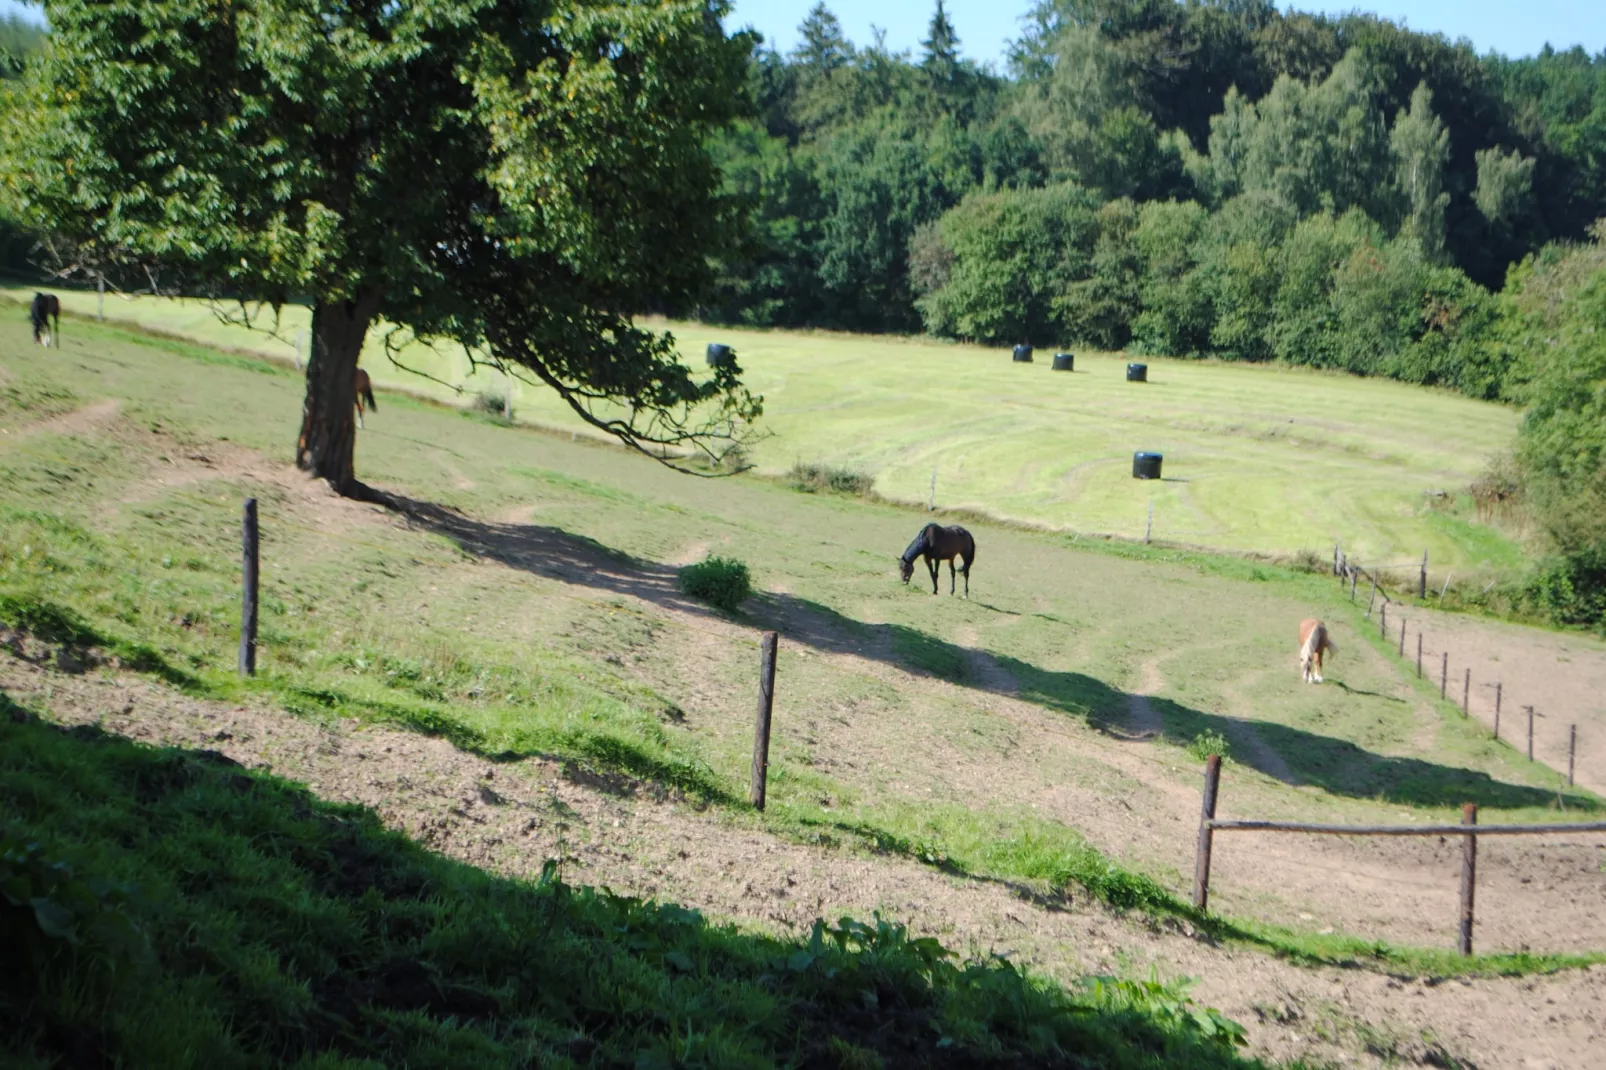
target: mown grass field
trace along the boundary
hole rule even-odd
[[[1492,456],[1511,445],[1518,417],[1514,410],[1402,384],[1294,369],[1150,359],[1148,384],[1125,383],[1126,355],[1078,351],[1075,373],[1053,373],[1044,351],[1032,365],[1012,364],[1007,351],[923,340],[739,329],[668,323],[694,366],[711,340],[734,345],[752,388],[766,397],[766,439],[752,454],[761,471],[780,475],[798,461],[848,468],[872,476],[877,492],[896,501],[927,502],[934,471],[938,504],[1077,532],[1142,537],[1153,505],[1153,537],[1170,542],[1237,551],[1290,555],[1305,549],[1325,554],[1339,541],[1362,563],[1414,560],[1427,550],[1433,567],[1507,573],[1521,564],[1520,548],[1508,537],[1474,521],[1466,488]],[[214,344],[290,358],[308,315],[299,307],[285,309],[277,338],[222,323],[201,303],[107,297],[107,316]],[[375,337],[364,363],[380,384],[458,403],[509,388],[501,374],[484,369],[472,376],[462,351],[407,346],[400,360],[464,392],[395,368]],[[548,392],[513,384],[518,419],[570,428],[569,414]],[[1134,450],[1164,453],[1163,482],[1130,479]],[[93,315],[94,294],[65,294],[67,309]],[[22,301],[29,288],[12,286],[6,291]]]
[[[1530,817],[1554,805],[1558,779],[1439,706],[1350,628],[1351,611],[1325,580],[1273,566],[1151,548],[1081,551],[1068,536],[982,527],[971,602],[926,596],[897,584],[892,563],[920,521],[903,509],[794,491],[770,480],[691,480],[619,451],[498,426],[495,421],[390,395],[358,442],[363,477],[436,506],[401,526],[379,510],[326,513],[287,472],[301,386],[289,369],[144,336],[75,323],[61,352],[29,348],[24,324],[6,329],[1,581],[9,593],[68,606],[111,635],[154,647],[171,668],[228,693],[236,624],[238,508],[248,493],[262,498],[265,584],[263,678],[290,711],[312,716],[333,711],[411,724],[488,753],[557,752],[667,781],[716,802],[741,799],[748,755],[754,627],[775,627],[786,637],[781,694],[795,704],[796,730],[779,733],[770,821],[821,841],[868,842],[943,857],[964,868],[1063,883],[1095,871],[1089,840],[1143,876],[1107,893],[1133,903],[1185,889],[1186,838],[1084,821],[1080,807],[1122,793],[1160,805],[1170,782],[1194,791],[1190,740],[1225,738],[1244,769],[1234,803],[1280,814],[1449,817],[1463,800]],[[735,621],[700,612],[677,594],[672,566],[714,550],[748,562],[762,591]],[[1287,667],[1294,624],[1325,604],[1347,649],[1341,687],[1303,688]],[[1147,785],[1125,757],[1080,754],[1129,724],[1136,691],[1167,740]],[[991,706],[1007,699],[1069,734],[1017,769],[1008,760],[1024,732]],[[1243,905],[1264,918],[1295,920],[1298,906],[1245,888]],[[1593,799],[1574,792],[1568,805],[1591,810]],[[1071,793],[1045,808],[1043,791]]]

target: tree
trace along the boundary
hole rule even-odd
[[[760,411],[729,366],[700,382],[675,357],[671,339],[635,328],[630,313],[683,306],[703,289],[710,269],[700,250],[716,247],[732,224],[703,141],[741,106],[749,37],[725,38],[718,0],[655,4],[572,0],[237,0],[228,4],[134,0],[46,0],[53,45],[33,71],[23,116],[6,127],[5,188],[26,215],[73,240],[81,253],[160,277],[190,294],[282,304],[304,296],[311,303],[313,341],[296,462],[346,495],[381,498],[354,477],[352,400],[356,364],[371,328],[384,321],[395,336],[459,342],[473,355],[552,386],[580,417],[642,450],[724,450]]]
[[[1444,188],[1444,169],[1450,155],[1449,132],[1432,110],[1432,95],[1425,83],[1419,83],[1412,95],[1409,109],[1399,111],[1389,140],[1396,160],[1396,183],[1405,204],[1401,232],[1415,238],[1428,260],[1437,260],[1443,253],[1445,237],[1445,211],[1450,199]]]
[[[825,76],[850,62],[854,54],[853,47],[844,34],[838,19],[821,1],[815,4],[799,27],[801,41],[793,53],[793,57],[811,78]]]

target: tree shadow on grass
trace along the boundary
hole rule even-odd
[[[1232,739],[1257,738],[1265,747],[1240,747],[1232,755],[1238,762],[1294,786],[1316,786],[1331,794],[1415,806],[1448,807],[1470,802],[1499,809],[1550,806],[1560,795],[1572,809],[1599,812],[1602,802],[1579,791],[1559,792],[1500,781],[1483,772],[1417,758],[1376,755],[1353,742],[1270,721],[1250,721],[1197,710],[1172,700],[1148,696],[1150,707],[1162,717],[1167,739],[1184,747],[1201,736],[1216,735]],[[1016,658],[954,644],[903,624],[861,622],[819,603],[788,594],[766,593],[748,600],[746,622],[822,652],[865,658],[976,690],[1013,697],[1078,720],[1105,734],[1123,736],[1132,696],[1092,676],[1071,671],[1047,670]],[[435,504],[396,498],[396,507],[414,523],[451,539],[465,551],[534,574],[642,600],[691,615],[731,620],[679,591],[676,568],[624,554],[597,541],[549,526],[483,521]]]

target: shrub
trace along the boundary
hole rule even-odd
[[[1292,568],[1300,572],[1314,574],[1322,572],[1325,566],[1323,557],[1316,551],[1307,548],[1298,551],[1292,563]]]
[[[809,493],[827,491],[864,497],[872,493],[874,477],[853,470],[814,463],[796,462],[788,475],[794,488]]]
[[[502,415],[506,408],[506,393],[491,388],[478,393],[473,400],[472,407],[476,410],[498,416]]]
[[[1543,613],[1554,622],[1567,625],[1606,626],[1606,547],[1586,547],[1574,553],[1553,558],[1545,563],[1531,582],[1529,589],[1531,597]]]
[[[750,573],[743,562],[712,555],[701,562],[683,567],[679,574],[680,587],[687,595],[707,602],[728,612],[734,612],[751,593]]]
[[[1225,759],[1229,754],[1229,744],[1225,737],[1216,731],[1206,729],[1198,733],[1187,745],[1188,752],[1199,761],[1205,761],[1212,755],[1220,755]]]

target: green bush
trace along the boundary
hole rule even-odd
[[[848,469],[813,463],[796,462],[788,475],[794,488],[809,493],[827,491],[858,496],[867,496],[872,493],[874,478],[868,475]]]
[[[1545,563],[1530,583],[1529,593],[1540,610],[1553,622],[1570,625],[1606,626],[1606,547],[1590,547],[1574,553],[1554,558]]]
[[[1229,744],[1225,737],[1217,732],[1207,729],[1199,733],[1188,743],[1187,748],[1190,754],[1200,761],[1206,761],[1211,755],[1219,755],[1225,758],[1229,755]]]
[[[734,612],[752,592],[749,570],[741,561],[711,555],[701,562],[683,567],[679,574],[680,587],[687,595],[709,603],[728,612]]]

